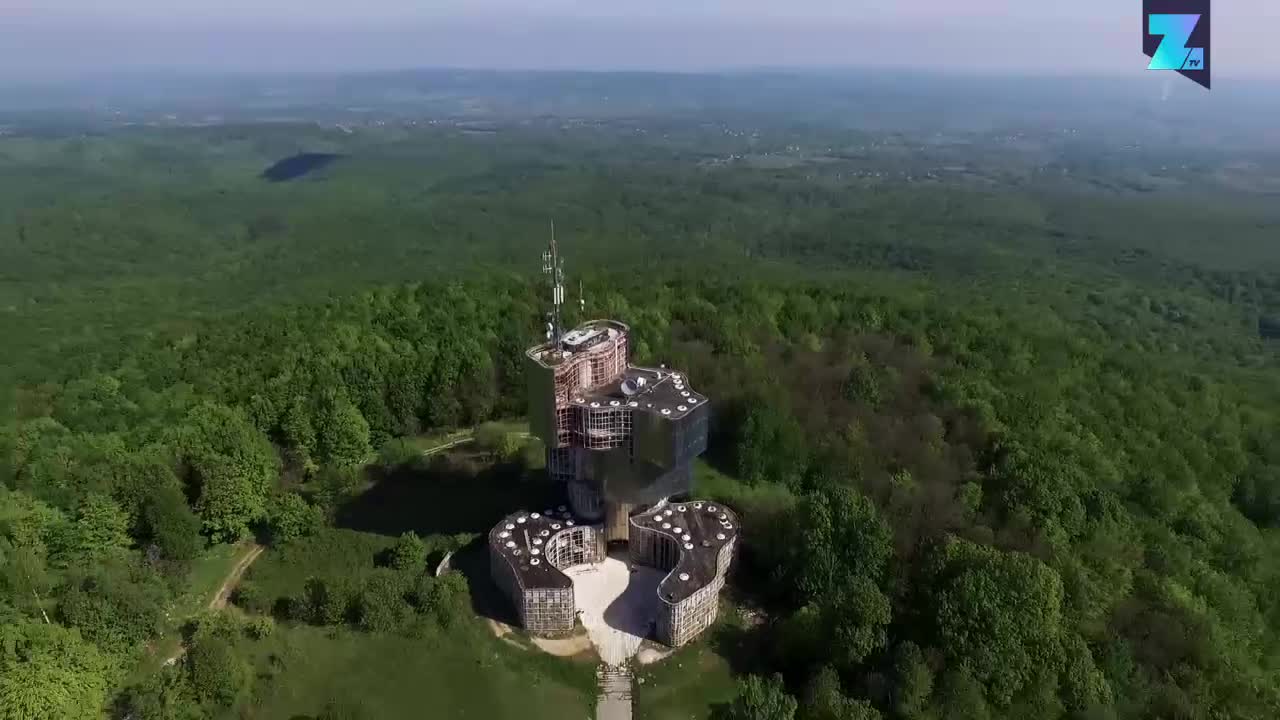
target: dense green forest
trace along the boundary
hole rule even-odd
[[[1186,287],[1240,306],[1273,335],[1280,332],[1280,266],[1270,247],[1280,218],[1261,178],[1241,192],[1219,181],[1240,170],[1205,150],[1189,168],[1155,148],[1138,153],[1116,146],[1063,140],[1048,129],[1033,137],[980,134],[933,139],[823,129],[639,122],[539,128],[516,125],[482,132],[443,126],[382,126],[356,132],[298,124],[193,128],[131,128],[69,137],[5,136],[0,146],[0,330],[9,349],[4,371],[34,367],[37,382],[50,365],[117,350],[123,338],[167,325],[180,330],[203,315],[360,290],[376,283],[418,281],[495,266],[522,274],[554,217],[571,258],[583,269],[752,272],[781,268],[804,277],[849,267],[908,270],[949,278],[1117,275],[1150,282],[1163,290]],[[306,150],[343,156],[324,170],[288,183],[264,183],[259,173],[281,159]],[[1261,155],[1254,174],[1280,179],[1280,163]]]
[[[0,328],[6,335],[7,420],[0,433],[0,719],[253,717],[275,681],[253,663],[277,622],[301,628],[343,626],[371,642],[479,643],[468,586],[422,570],[493,521],[393,529],[381,540],[350,536],[352,509],[396,472],[422,464],[408,438],[522,414],[522,349],[537,337],[543,309],[533,270],[554,215],[590,314],[632,323],[636,360],[682,366],[716,405],[709,462],[737,481],[723,499],[741,509],[747,530],[733,594],[765,621],[718,631],[755,650],[732,659],[741,690],[732,704],[703,709],[730,718],[1271,718],[1280,714],[1280,395],[1273,335],[1280,334],[1279,215],[1259,197],[1217,190],[1202,197],[1035,179],[1020,159],[983,170],[999,181],[848,178],[825,162],[706,165],[720,151],[700,126],[632,142],[612,129],[343,133],[289,125],[127,131],[102,136],[0,141]],[[250,537],[271,546],[272,559],[236,591],[238,614],[202,616],[182,629],[187,652],[173,667],[144,670],[184,584],[209,551]],[[312,177],[274,185],[257,177],[269,164],[303,149],[346,155]],[[513,497],[537,490],[536,451],[495,450]],[[323,717],[374,717],[357,697]],[[322,576],[293,572],[314,555],[337,568]],[[501,664],[490,671],[518,688],[521,671]],[[548,667],[546,677],[576,688],[571,671]],[[846,172],[884,159],[842,160]]]

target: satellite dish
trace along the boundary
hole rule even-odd
[[[621,390],[624,395],[628,397],[632,396],[639,391],[639,387],[635,381],[631,379],[626,379],[621,385]]]

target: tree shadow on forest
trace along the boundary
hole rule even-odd
[[[718,703],[713,703],[709,706],[710,710],[708,717],[711,720],[732,720],[732,703],[726,702],[720,702]]]
[[[561,493],[548,481],[543,473],[530,473],[517,464],[483,465],[447,457],[439,457],[426,464],[408,464],[381,473],[371,488],[343,504],[337,511],[335,525],[340,528],[392,536],[412,531],[421,536],[437,534],[486,533],[507,514],[522,509],[537,509],[563,502]]]
[[[731,622],[719,622],[709,630],[709,643],[714,652],[726,661],[734,677],[763,673],[768,669],[769,659],[767,636],[770,631],[767,625],[749,627]]]
[[[335,521],[336,527],[396,537],[411,530],[421,536],[475,533],[476,538],[455,552],[449,564],[467,578],[474,612],[479,616],[518,626],[518,616],[510,601],[492,580],[487,546],[488,532],[507,515],[522,510],[532,510],[565,504],[563,489],[548,480],[543,471],[532,472],[517,464],[493,464],[480,462],[474,457],[458,454],[430,458],[429,462],[410,463],[379,473],[369,489],[339,507]]]

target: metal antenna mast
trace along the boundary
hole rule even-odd
[[[561,322],[561,308],[565,296],[563,284],[564,279],[563,260],[559,257],[555,234],[554,220],[551,220],[551,237],[549,248],[543,255],[543,272],[548,276],[552,298],[552,309],[547,318],[547,338],[553,345],[558,346],[563,333]]]

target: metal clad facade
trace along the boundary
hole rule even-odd
[[[555,448],[558,444],[556,426],[555,377],[553,369],[545,367],[533,358],[526,355],[525,361],[528,386],[528,416],[531,434],[541,440],[547,448]]]

